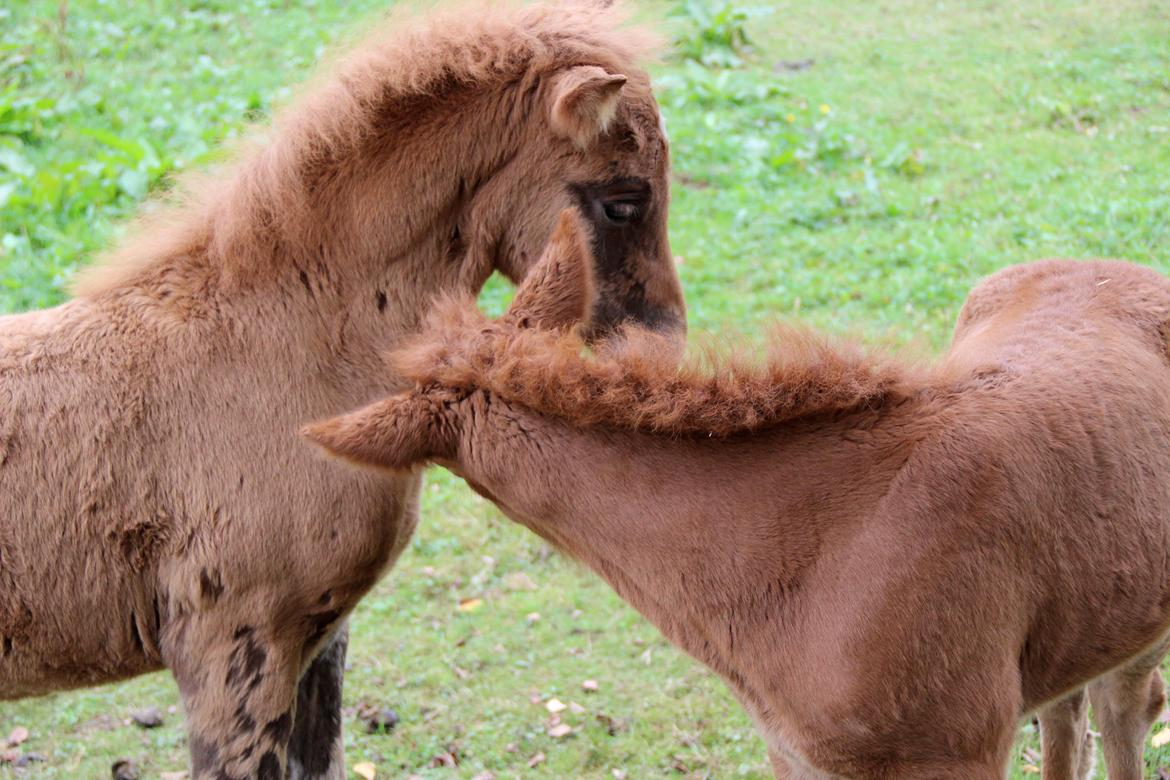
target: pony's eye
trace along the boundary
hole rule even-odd
[[[634,220],[638,215],[639,211],[638,206],[634,203],[626,201],[611,201],[603,204],[603,208],[606,218],[611,222],[618,225],[624,225]]]

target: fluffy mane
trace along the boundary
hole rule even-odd
[[[909,370],[900,363],[875,358],[858,347],[836,343],[806,329],[784,326],[771,335],[766,356],[758,360],[747,354],[711,350],[679,363],[675,347],[666,337],[630,327],[613,348],[590,355],[582,338],[573,330],[524,329],[487,319],[468,301],[448,300],[435,307],[427,331],[389,356],[396,369],[423,388],[448,388],[463,392],[483,390],[542,414],[561,418],[582,426],[601,426],[671,435],[723,436],[770,427],[801,418],[878,406],[907,391]]]
[[[290,104],[276,112],[270,127],[254,129],[229,161],[213,174],[191,172],[179,177],[172,193],[147,204],[127,238],[77,277],[73,287],[78,294],[95,294],[123,284],[158,260],[173,257],[205,257],[213,264],[226,264],[239,273],[266,256],[296,248],[282,245],[280,236],[304,234],[314,182],[332,174],[339,161],[359,153],[364,143],[387,130],[387,125],[416,115],[421,101],[436,101],[456,91],[499,89],[529,76],[583,64],[597,65],[618,72],[634,72],[657,43],[647,31],[625,26],[625,12],[606,0],[545,0],[533,4],[514,0],[456,0],[422,14],[411,2],[398,6],[355,44],[340,46],[346,51],[322,68]]]

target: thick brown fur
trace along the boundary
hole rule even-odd
[[[0,318],[0,700],[114,680],[165,667],[174,673],[184,698],[194,778],[344,777],[340,706],[345,617],[408,543],[417,519],[418,474],[370,475],[322,461],[296,439],[301,424],[368,403],[406,385],[380,357],[417,329],[436,297],[475,294],[493,271],[524,279],[566,208],[581,215],[569,237],[602,251],[585,300],[608,330],[629,319],[680,335],[686,317],[666,231],[670,161],[648,75],[636,63],[645,36],[622,25],[620,12],[584,0],[528,4],[475,2],[382,24],[278,116],[267,138],[255,141],[222,171],[184,184],[78,286],[78,297],[54,309]],[[595,82],[570,77],[600,69],[616,77],[602,101],[573,92]],[[574,105],[573,132],[554,122],[554,106]]]
[[[774,327],[763,358],[746,348],[737,355],[708,350],[679,364],[675,344],[659,333],[630,328],[617,340],[592,354],[579,330],[514,329],[507,320],[494,324],[473,307],[457,299],[438,304],[428,320],[428,328],[390,356],[390,363],[405,377],[420,385],[437,385],[467,391],[482,390],[541,414],[560,417],[575,425],[609,427],[671,435],[726,436],[781,424],[806,416],[842,413],[868,406],[878,406],[905,393],[916,371],[911,367],[799,327]]]
[[[433,461],[452,469],[510,516],[593,568],[676,643],[722,676],[758,723],[779,779],[1003,780],[1019,720],[1037,713],[1042,729],[1044,780],[1083,780],[1091,775],[1094,749],[1087,718],[1092,703],[1111,780],[1141,780],[1144,737],[1166,702],[1159,666],[1170,641],[1170,280],[1148,269],[1119,262],[1044,261],[1003,270],[976,287],[962,309],[949,353],[926,370],[872,363],[853,350],[798,344],[793,362],[764,368],[753,382],[775,382],[774,394],[753,386],[711,391],[706,374],[684,382],[640,345],[589,358],[566,330],[541,334],[447,310],[435,331],[396,358],[419,383],[414,389],[308,429],[309,437],[350,460],[398,470]]]

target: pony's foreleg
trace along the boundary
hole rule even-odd
[[[292,780],[342,780],[346,777],[341,716],[341,699],[344,668],[348,638],[348,628],[343,624],[326,644],[303,675],[298,688],[296,715],[289,746],[287,779]]]
[[[288,745],[294,722],[297,687],[303,642],[280,637],[272,626],[239,618],[226,623],[202,615],[190,621],[181,632],[181,646],[174,649],[169,663],[179,685],[186,714],[193,780],[245,780],[282,780],[286,771]]]

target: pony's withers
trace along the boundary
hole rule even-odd
[[[171,203],[163,204],[79,284],[79,297],[55,309],[0,319],[0,699],[117,679],[166,666],[177,677],[187,716],[194,777],[343,777],[340,705],[345,616],[407,544],[417,519],[417,477],[360,474],[316,458],[295,440],[300,425],[360,405],[406,385],[380,357],[416,329],[436,295],[475,292],[495,270],[520,281],[537,260],[563,209],[580,210],[599,260],[591,316],[597,335],[629,320],[680,335],[685,312],[666,233],[669,160],[649,77],[638,64],[646,36],[624,24],[619,10],[583,0],[569,3],[463,3],[423,15],[396,14],[343,56],[218,173],[181,182]]]
[[[1092,699],[1111,777],[1139,780],[1143,737],[1165,702],[1159,670],[1170,624],[1170,362],[1167,356],[1170,282],[1153,271],[1117,262],[1048,261],[1007,269],[979,285],[964,306],[949,353],[931,368],[911,368],[806,335],[762,365],[717,364],[704,372],[657,359],[653,336],[633,335],[616,347],[590,354],[564,320],[543,331],[521,327],[524,311],[512,311],[507,322],[486,323],[468,309],[449,308],[432,330],[394,358],[416,388],[310,429],[309,436],[349,460],[402,470],[427,461],[448,465],[513,518],[591,566],[678,644],[725,678],[761,727],[778,778],[1003,778],[1020,717],[1038,712],[1042,725],[1045,778],[1085,778],[1093,765],[1086,701]]]

